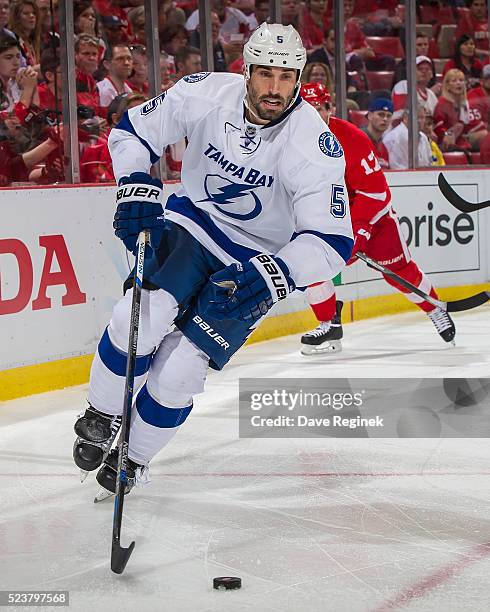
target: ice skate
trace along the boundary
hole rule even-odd
[[[341,340],[343,336],[343,331],[341,321],[341,314],[343,302],[338,300],[336,303],[336,313],[331,321],[321,322],[318,327],[303,335],[301,339],[301,354],[308,355],[328,353],[336,353],[341,352],[342,348]]]
[[[74,430],[78,437],[74,443],[73,456],[75,463],[80,469],[80,476],[82,483],[90,471],[97,469],[103,462],[109,451],[120,427],[121,421],[121,417],[104,414],[89,405],[84,415],[81,415],[75,423]]]
[[[115,494],[116,490],[116,486],[118,463],[118,449],[111,450],[105,459],[103,464],[97,473],[96,479],[101,488],[93,501],[97,503]],[[126,474],[127,473],[125,494],[128,494],[137,483],[149,483],[149,470],[148,466],[138,464],[128,458]]]
[[[448,313],[444,310],[440,308],[434,308],[433,310],[427,313],[436,328],[437,331],[441,337],[445,342],[450,343],[454,346],[455,342],[454,340],[456,333],[455,325]]]

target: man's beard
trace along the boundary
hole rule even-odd
[[[274,95],[267,95],[263,96],[259,99],[255,90],[251,84],[248,85],[248,96],[250,104],[252,107],[252,111],[262,120],[267,121],[271,121],[276,119],[282,115],[288,107],[292,99],[293,93],[286,101],[282,96]],[[276,109],[265,109],[259,105],[264,99],[276,100],[282,103]]]

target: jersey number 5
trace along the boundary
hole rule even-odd
[[[332,215],[337,218],[341,218],[345,217],[346,213],[346,207],[344,187],[343,185],[336,185],[335,183],[332,187],[331,201],[330,206],[330,210]]]
[[[367,158],[363,158],[360,163],[364,169],[366,175],[369,175],[382,169],[377,158],[372,151]]]

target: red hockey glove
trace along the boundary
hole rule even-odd
[[[353,263],[358,259],[356,255],[358,251],[364,252],[367,246],[367,244],[371,236],[372,225],[366,222],[354,222],[353,225],[354,241],[353,250],[350,258],[347,263],[347,265],[351,265]]]

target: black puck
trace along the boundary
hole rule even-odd
[[[213,580],[213,588],[219,590],[236,590],[241,588],[242,581],[240,577],[215,577]]]

